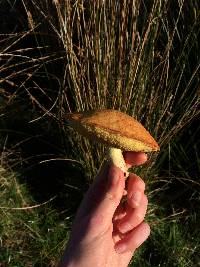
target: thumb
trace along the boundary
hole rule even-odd
[[[88,191],[85,196],[77,213],[73,226],[72,230],[75,242],[77,244],[78,240],[83,239],[86,243],[96,240],[97,237],[101,237],[108,229],[112,229],[112,221],[115,211],[118,206],[123,195],[125,184],[124,173],[117,166],[105,164],[102,169],[98,175],[97,178]]]
[[[123,171],[114,165],[110,165],[112,166],[107,166],[107,171],[101,173],[105,177],[98,177],[97,181],[88,192],[90,201],[91,201],[95,204],[93,206],[88,214],[92,221],[97,222],[104,227],[108,226],[112,223],[112,219],[116,209],[120,202],[123,195],[125,184],[124,174]]]

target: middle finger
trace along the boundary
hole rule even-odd
[[[143,195],[142,198],[141,203],[139,207],[133,209],[127,202],[126,205],[126,214],[119,222],[117,227],[120,232],[124,234],[125,233],[129,231],[130,231],[136,227],[143,221],[146,214],[148,202],[146,195]]]

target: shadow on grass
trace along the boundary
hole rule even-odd
[[[87,190],[88,184],[82,168],[81,164],[72,160],[72,152],[73,148],[66,139],[64,144],[59,127],[55,122],[45,121],[35,124],[28,123],[28,120],[23,118],[24,114],[20,112],[20,117],[16,116],[7,117],[0,121],[1,141],[2,151],[5,146],[5,152],[9,161],[8,165],[19,174],[19,182],[26,185],[27,188],[30,193],[30,198],[40,204],[52,199],[51,206],[65,216],[70,216],[75,212],[83,196],[83,193]]]

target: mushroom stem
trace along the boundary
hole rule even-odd
[[[121,169],[124,173],[125,178],[127,178],[129,174],[128,173],[125,161],[123,156],[122,151],[121,149],[111,147],[110,149],[109,147],[108,154],[108,161],[112,164]]]

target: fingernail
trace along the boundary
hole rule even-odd
[[[121,253],[125,252],[127,248],[126,244],[122,243],[118,244],[115,246],[115,249],[117,253]]]
[[[118,228],[120,232],[124,234],[125,233],[131,230],[132,228],[130,224],[128,223],[121,223],[123,224],[119,224]]]
[[[140,191],[136,191],[132,193],[130,199],[131,197],[132,202],[135,206],[139,206],[139,205],[141,201],[142,196],[142,192]]]

